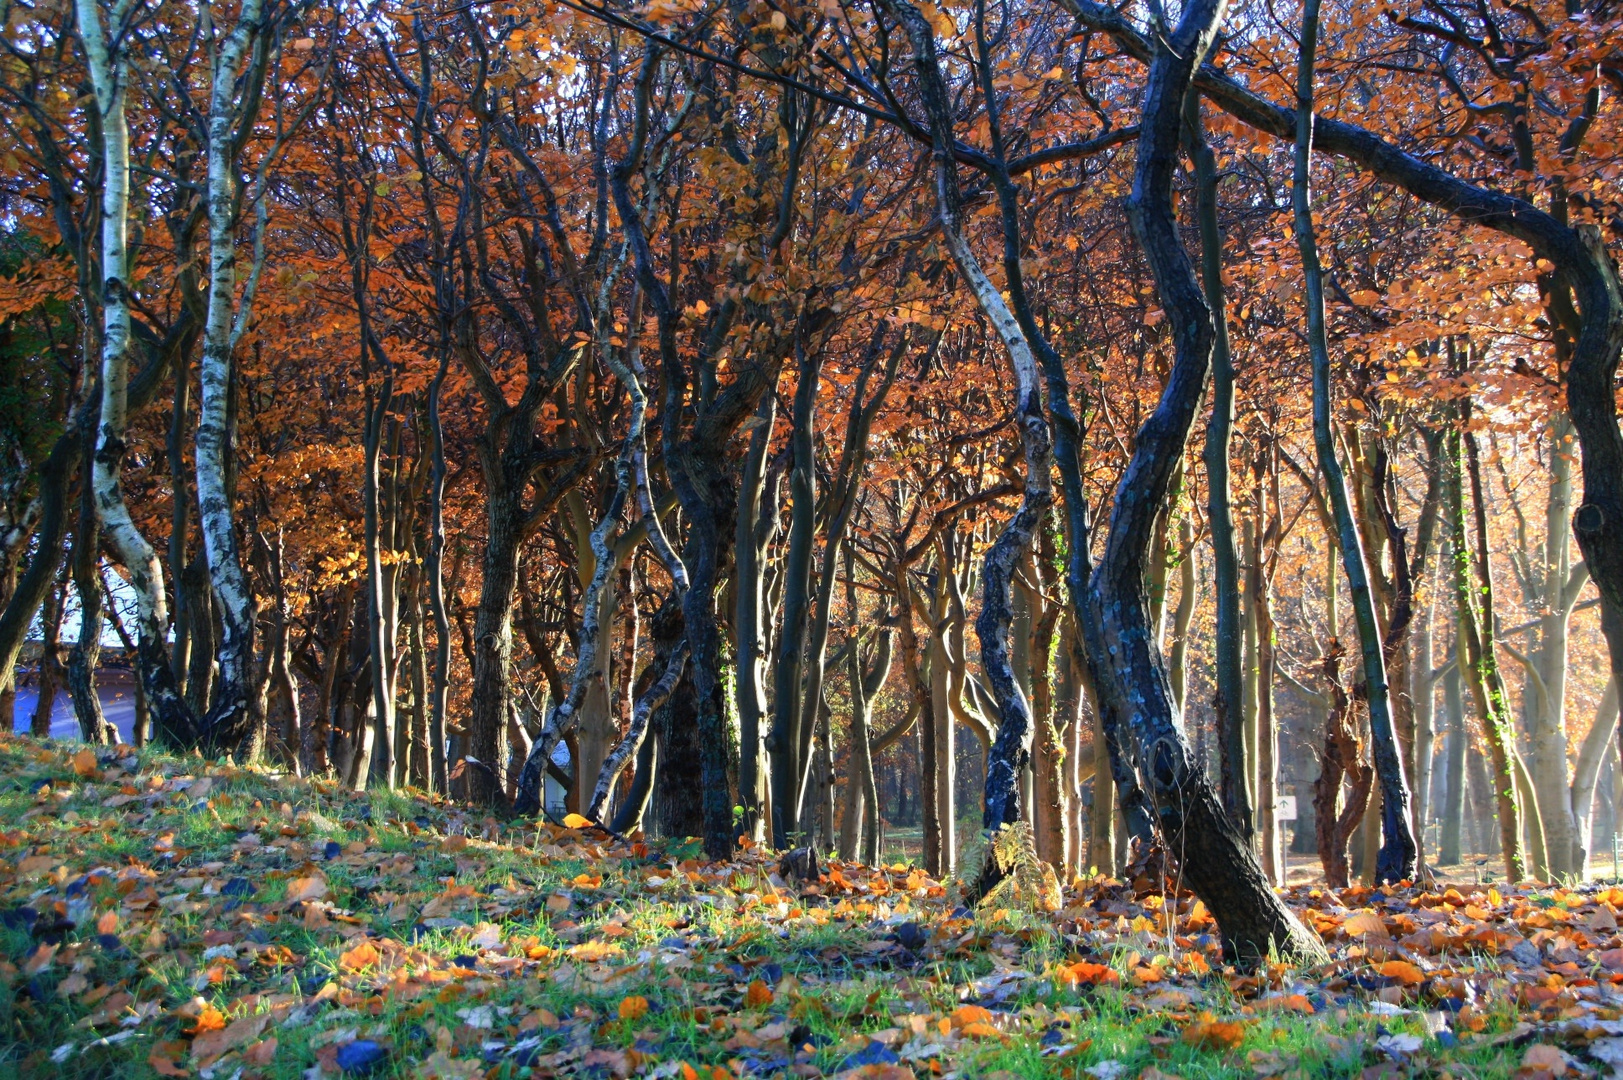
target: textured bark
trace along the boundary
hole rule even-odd
[[[1569,780],[1565,701],[1568,664],[1569,621],[1588,578],[1586,566],[1572,563],[1569,536],[1573,481],[1571,426],[1564,415],[1552,417],[1546,433],[1550,472],[1543,543],[1531,561],[1543,614],[1538,626],[1539,643],[1531,656],[1516,655],[1524,663],[1533,686],[1527,720],[1532,778],[1547,844],[1549,865],[1540,876],[1548,880],[1579,873],[1587,854]]]
[[[1596,784],[1612,743],[1619,719],[1618,681],[1614,678],[1609,680],[1588,734],[1581,745],[1572,781],[1572,802],[1578,832],[1581,860],[1576,863],[1574,872],[1587,878],[1596,849],[1593,827]]]
[[[66,587],[65,578],[56,580],[47,595],[41,611],[42,634],[40,644],[36,706],[30,720],[30,733],[37,738],[49,737],[56,696],[65,681],[66,672],[60,658],[60,635]]]
[[[92,493],[87,490],[82,493],[78,528],[72,554],[72,577],[80,605],[80,622],[77,640],[71,652],[68,667],[68,683],[83,740],[90,745],[113,745],[119,741],[118,729],[105,718],[95,684],[96,672],[100,662],[103,621],[103,585],[99,573],[99,537]]]
[[[1369,800],[1375,771],[1362,760],[1362,748],[1353,719],[1353,703],[1341,683],[1340,666],[1344,648],[1333,640],[1321,664],[1329,698],[1323,744],[1320,754],[1320,775],[1314,786],[1314,809],[1316,846],[1327,885],[1338,890],[1350,884],[1348,852],[1349,841],[1362,820]]]
[[[1571,358],[1565,374],[1568,410],[1579,437],[1584,483],[1583,502],[1573,516],[1573,531],[1601,594],[1623,611],[1623,430],[1619,430],[1613,386],[1623,343],[1623,291],[1598,227],[1587,224],[1573,227],[1524,198],[1474,185],[1394,146],[1373,133],[1346,122],[1321,119],[1315,123],[1314,144],[1321,151],[1350,160],[1379,179],[1453,215],[1463,223],[1483,226],[1527,244],[1535,258],[1546,260],[1555,268],[1554,280],[1581,313],[1571,329]],[[1292,139],[1296,128],[1294,111],[1276,106],[1226,74],[1208,66],[1196,75],[1199,92],[1241,122],[1283,140]],[[1154,52],[1151,38],[1136,31],[1118,11],[1094,0],[1058,0],[1086,26],[1106,32],[1123,51],[1147,63]],[[1623,623],[1620,619],[1616,634],[1607,634],[1615,672],[1623,665]]]
[[[647,690],[636,699],[629,728],[625,736],[605,757],[597,774],[589,805],[581,812],[592,821],[600,821],[613,787],[625,765],[634,756],[639,756],[648,731],[649,720],[654,710],[663,705],[670,696],[685,671],[688,654],[686,639],[678,642],[666,661],[663,672]],[[589,774],[581,771],[577,775],[583,779]]]
[[[113,11],[112,48],[95,0],[76,0],[77,23],[100,117],[102,170],[101,303],[101,402],[92,472],[97,508],[108,544],[125,568],[136,597],[139,638],[138,669],[160,741],[176,747],[194,743],[197,723],[178,693],[167,647],[168,613],[163,571],[158,556],[131,516],[123,495],[121,472],[127,449],[125,438],[129,415],[129,353],[131,337],[127,227],[130,169],[125,94],[128,80],[125,23],[135,5],[122,0]]]
[[[1198,596],[1197,563],[1198,546],[1193,515],[1186,513],[1181,518],[1179,536],[1179,602],[1173,616],[1172,641],[1168,656],[1169,677],[1174,701],[1181,714],[1185,711],[1187,693],[1189,640]]]
[[[1434,665],[1435,596],[1429,588],[1430,603],[1425,619],[1414,638],[1414,648],[1409,667],[1410,681],[1409,697],[1413,706],[1415,735],[1413,751],[1414,801],[1414,827],[1422,861],[1426,860],[1425,833],[1435,808],[1432,804],[1432,794],[1435,775],[1436,723],[1435,699],[1436,695]]]
[[[52,591],[61,563],[70,514],[68,505],[73,473],[81,459],[85,433],[77,419],[57,440],[36,474],[40,506],[33,556],[17,579],[0,615],[0,691],[14,693],[14,675],[19,655],[34,620]]]
[[[912,710],[919,715],[920,747],[920,792],[922,836],[922,861],[927,872],[939,878],[949,872],[943,868],[942,823],[936,814],[933,795],[937,782],[938,760],[934,696],[926,674],[914,622],[915,605],[910,579],[911,564],[905,560],[905,551],[898,551],[890,564],[891,587],[899,605],[897,624],[903,674],[912,702]]]
[[[764,587],[767,548],[777,527],[776,499],[767,499],[767,459],[776,413],[776,394],[764,394],[755,417],[740,483],[735,540],[734,629],[735,643],[734,694],[738,710],[740,737],[739,795],[744,810],[743,833],[758,842],[763,836],[765,823],[761,814],[766,802],[765,748],[763,741],[763,721],[770,715],[764,675],[769,625]]]
[[[1056,714],[1056,697],[1050,661],[1062,606],[1057,597],[1048,596],[1043,570],[1058,562],[1051,531],[1045,530],[1038,538],[1038,556],[1027,565],[1035,586],[1028,593],[1034,611],[1029,653],[1033,660],[1030,666],[1031,698],[1035,732],[1032,757],[1032,824],[1037,854],[1059,872],[1066,866],[1066,797],[1062,781],[1066,756]]]
[[[1323,281],[1312,220],[1310,174],[1315,122],[1313,107],[1314,67],[1318,28],[1318,0],[1305,0],[1297,86],[1298,109],[1293,200],[1296,238],[1304,269],[1309,345],[1313,363],[1314,434],[1318,460],[1338,529],[1342,560],[1358,629],[1374,760],[1382,794],[1382,843],[1374,877],[1382,883],[1414,879],[1417,871],[1417,849],[1411,828],[1409,788],[1393,726],[1383,642],[1377,622],[1362,538],[1356,523],[1334,441],[1331,414],[1332,383],[1325,326]]]
[[[219,666],[213,703],[201,719],[199,736],[213,751],[236,750],[253,729],[250,712],[255,606],[239,549],[232,504],[231,419],[234,378],[233,351],[251,313],[252,293],[264,258],[261,244],[240,308],[236,291],[236,235],[240,205],[237,189],[237,153],[260,100],[257,90],[267,60],[261,39],[268,29],[262,18],[262,0],[243,0],[235,25],[212,46],[212,80],[207,123],[207,188],[209,285],[201,367],[199,414],[195,447],[199,521],[220,627],[215,657]],[[247,79],[239,101],[239,86],[249,59],[252,45],[258,74]]]
[[[1234,371],[1229,343],[1222,271],[1222,235],[1218,221],[1217,172],[1214,157],[1205,139],[1197,98],[1189,104],[1188,141],[1195,168],[1197,215],[1201,240],[1203,293],[1212,314],[1214,333],[1212,356],[1212,414],[1206,431],[1203,455],[1207,476],[1207,513],[1213,550],[1213,586],[1215,602],[1214,661],[1214,706],[1220,765],[1220,788],[1224,809],[1243,836],[1250,838],[1254,828],[1253,809],[1247,788],[1242,723],[1243,712],[1239,566],[1232,514],[1231,475],[1231,447],[1234,412]]]
[[[1276,672],[1272,585],[1274,546],[1278,544],[1279,508],[1276,489],[1269,500],[1269,450],[1260,451],[1254,463],[1254,541],[1249,578],[1251,612],[1256,638],[1255,744],[1257,773],[1256,801],[1263,868],[1272,884],[1284,886],[1286,871],[1277,823],[1278,749],[1273,690]]]
[[[1293,962],[1322,962],[1327,955],[1321,943],[1276,897],[1248,845],[1229,820],[1192,753],[1178,720],[1143,595],[1144,560],[1152,529],[1200,403],[1209,368],[1214,329],[1195,271],[1180,236],[1171,201],[1185,97],[1196,67],[1213,43],[1223,11],[1221,0],[1197,0],[1185,6],[1176,28],[1158,38],[1147,84],[1129,215],[1152,272],[1174,344],[1174,362],[1159,403],[1137,432],[1132,456],[1117,490],[1105,552],[1091,582],[1090,602],[1102,632],[1103,652],[1090,648],[1100,662],[1099,697],[1131,729],[1137,764],[1169,849],[1178,855],[1184,882],[1206,903],[1222,933],[1227,957],[1251,965],[1275,955]]]
[[[1460,863],[1462,851],[1461,844],[1466,804],[1466,764],[1469,738],[1466,730],[1463,695],[1463,678],[1459,659],[1463,646],[1458,617],[1449,623],[1455,628],[1455,661],[1444,675],[1444,700],[1448,726],[1445,765],[1445,784],[1438,857],[1445,866]]]
[[[1526,875],[1521,833],[1521,809],[1514,768],[1515,739],[1509,715],[1508,696],[1501,681],[1495,653],[1491,615],[1494,609],[1491,565],[1487,559],[1487,521],[1479,484],[1473,483],[1478,552],[1474,559],[1465,513],[1462,438],[1457,430],[1449,432],[1450,455],[1451,517],[1455,537],[1454,564],[1455,595],[1459,611],[1465,673],[1490,752],[1492,773],[1490,782],[1497,805],[1501,851],[1504,857],[1506,878],[1514,884]]]
[[[869,662],[864,661],[859,638],[852,642],[847,655],[847,674],[852,706],[845,815],[841,825],[840,847],[842,859],[856,858],[871,866],[879,866],[883,824],[874,764],[874,749],[872,733],[872,702],[888,679],[892,663],[895,632],[887,625],[878,632],[879,639]],[[847,615],[850,634],[858,635],[861,624],[855,560],[848,547],[843,557]]]
[[[801,348],[790,429],[791,467],[787,478],[791,501],[788,550],[785,558],[781,628],[774,672],[773,721],[767,746],[772,776],[773,846],[785,850],[800,845],[805,828],[800,819],[800,790],[803,771],[802,746],[810,740],[801,730],[806,716],[801,704],[811,600],[811,577],[815,540],[816,498],[814,410],[820,378],[822,352]]]

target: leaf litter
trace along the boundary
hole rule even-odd
[[[1249,973],[1225,965],[1213,920],[1194,896],[1170,891],[1141,863],[1119,880],[1101,875],[1005,890],[972,912],[918,867],[826,863],[812,880],[783,880],[775,856],[746,843],[727,863],[701,862],[697,843],[611,839],[573,815],[562,825],[498,821],[419,793],[350,793],[334,783],[120,747],[96,752],[0,735],[0,1009],[11,1032],[0,1061],[25,1075],[198,1077],[204,1080],[347,1077],[500,1078],[988,1077],[1122,1078],[1359,1076],[1544,1077],[1623,1076],[1623,888],[1291,888],[1285,898],[1331,947],[1333,964],[1311,972],[1270,965]]]

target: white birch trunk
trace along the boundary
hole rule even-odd
[[[92,482],[96,508],[108,544],[124,567],[136,595],[141,677],[160,739],[175,745],[191,742],[195,732],[191,716],[176,691],[166,643],[169,620],[161,561],[128,512],[121,485],[128,411],[128,356],[131,334],[127,224],[130,178],[128,132],[125,110],[127,64],[122,53],[111,50],[96,0],[75,0],[78,28],[101,120],[101,151],[103,169],[101,258],[102,274],[101,406],[92,469]],[[110,19],[116,41],[134,5],[134,0],[118,0]]]
[[[232,749],[248,734],[254,607],[239,552],[228,480],[230,450],[229,414],[232,380],[232,353],[248,314],[248,299],[237,313],[235,254],[237,223],[235,130],[240,120],[235,88],[260,17],[261,0],[245,0],[235,26],[219,44],[214,60],[208,122],[207,199],[209,226],[209,288],[200,382],[201,390],[196,455],[199,524],[221,623],[217,655],[219,670],[215,700],[202,724],[202,737],[215,749]]]

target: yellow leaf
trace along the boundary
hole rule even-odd
[[[564,817],[563,822],[567,828],[576,829],[589,827],[592,823],[589,819],[577,813],[569,813]]]

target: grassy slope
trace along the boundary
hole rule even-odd
[[[1068,1076],[1335,1076],[1440,1067],[1459,1076],[1506,1076],[1524,1061],[1527,1040],[1551,1041],[1557,1028],[1524,1022],[1585,1016],[1588,1038],[1603,1033],[1592,1021],[1615,1019],[1609,980],[1575,988],[1538,971],[1507,981],[1491,961],[1425,959],[1408,943],[1364,949],[1333,928],[1347,912],[1331,905],[1318,919],[1343,960],[1317,980],[1280,969],[1259,980],[1206,969],[1216,947],[1185,897],[1171,938],[1157,897],[1101,881],[1068,891],[1059,914],[1002,910],[955,918],[946,891],[917,871],[843,866],[806,892],[775,882],[772,862],[755,852],[721,866],[696,863],[697,845],[631,846],[552,826],[505,826],[446,804],[398,793],[349,794],[332,785],[142,752],[72,757],[77,749],[0,736],[0,1022],[0,1073],[34,1077],[198,1075],[224,1080],[334,1075],[362,1041],[378,1044],[373,1076],[611,1076],[824,1075],[867,1064],[857,1075]],[[1429,1039],[1421,1012],[1372,1015],[1369,990],[1423,1010],[1460,1004],[1469,987],[1478,999],[1451,1020],[1464,1041]],[[1592,918],[1593,898],[1494,898],[1532,920]],[[1408,956],[1428,970],[1389,969],[1381,976],[1370,962]],[[1535,1003],[1517,1012],[1515,988]]]

